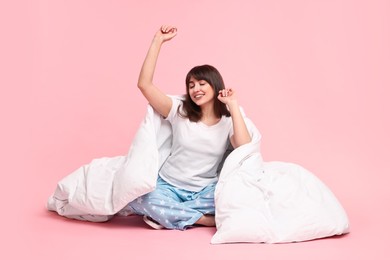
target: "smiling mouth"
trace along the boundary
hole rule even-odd
[[[198,94],[193,96],[195,99],[199,99],[203,97],[205,94]]]

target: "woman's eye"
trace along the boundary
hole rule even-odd
[[[194,85],[189,85],[190,90],[191,89],[194,88]]]

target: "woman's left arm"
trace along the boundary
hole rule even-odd
[[[219,92],[218,99],[222,102],[227,105],[231,115],[233,124],[233,134],[231,137],[231,142],[234,148],[236,148],[240,146],[251,142],[252,139],[250,135],[242,115],[240,109],[235,93],[232,89],[224,89]]]

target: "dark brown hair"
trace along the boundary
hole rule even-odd
[[[182,116],[187,118],[193,122],[198,122],[202,116],[202,112],[200,106],[199,106],[193,102],[189,94],[189,85],[191,77],[199,81],[204,79],[214,90],[214,111],[217,117],[220,118],[224,116],[230,117],[230,113],[227,109],[225,104],[218,100],[219,91],[225,89],[224,81],[221,75],[218,70],[214,67],[210,65],[203,65],[192,68],[187,74],[185,82],[186,86],[186,92],[185,99],[183,102],[183,113],[178,113]]]

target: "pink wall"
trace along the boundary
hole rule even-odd
[[[385,0],[361,1],[302,1],[206,1],[202,0],[128,1],[56,1],[42,0],[8,3],[2,4],[1,26],[4,38],[1,49],[1,116],[2,120],[1,157],[5,162],[3,168],[7,180],[1,192],[3,199],[17,191],[19,199],[28,197],[27,210],[43,206],[59,179],[93,158],[125,154],[143,115],[146,103],[136,87],[138,73],[153,34],[161,24],[175,24],[178,29],[178,36],[163,47],[154,81],[169,94],[180,94],[184,92],[184,76],[192,66],[208,63],[218,67],[225,79],[226,85],[237,89],[241,104],[263,134],[262,152],[266,161],[276,160],[296,162],[311,170],[331,188],[350,214],[352,227],[367,224],[371,228],[374,222],[370,217],[376,213],[376,220],[386,220],[390,215],[382,206],[390,200],[388,185],[390,180],[388,159],[390,142],[389,102],[390,36],[390,2]],[[9,212],[19,209],[19,204],[5,200]]]

